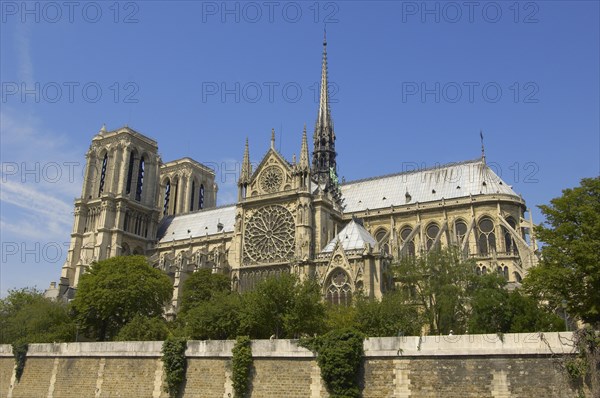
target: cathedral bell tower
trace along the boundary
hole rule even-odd
[[[80,277],[93,262],[120,255],[139,254],[147,254],[152,248],[156,236],[159,213],[157,206],[159,167],[159,160],[157,142],[127,127],[108,132],[104,126],[94,138],[86,155],[86,168],[81,197],[75,200],[75,217],[67,259],[62,269],[60,287],[60,294],[67,297],[77,285]]]
[[[323,49],[321,79],[319,108],[313,136],[313,140],[314,148],[313,152],[311,173],[313,178],[319,185],[322,190],[331,191],[337,191],[337,171],[334,128],[330,110],[328,83],[327,52],[327,42],[325,35],[323,43]]]

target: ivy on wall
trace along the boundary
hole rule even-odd
[[[19,382],[24,370],[28,348],[28,343],[22,340],[17,340],[12,344],[12,348],[13,354],[15,361],[15,367],[16,381]]]
[[[178,396],[184,381],[185,380],[186,368],[187,363],[185,353],[187,346],[187,342],[184,338],[170,337],[164,341],[162,349],[162,359],[166,376],[166,381],[165,392],[169,393],[169,396],[173,398]]]
[[[317,362],[320,368],[322,378],[326,386],[331,398],[358,398],[361,396],[359,380],[359,374],[364,356],[363,343],[364,337],[361,333],[351,329],[344,329],[340,330],[334,330],[322,336],[311,338],[301,340],[299,344],[317,353]]]
[[[564,366],[570,378],[572,385],[579,390],[579,397],[585,397],[584,386],[586,383],[593,397],[600,397],[600,332],[588,326],[574,332],[574,345],[577,351],[577,356],[570,358],[564,361]]]
[[[248,392],[251,367],[253,362],[252,358],[251,339],[247,336],[238,336],[232,352],[232,373],[231,378],[235,395],[235,398],[245,398]]]

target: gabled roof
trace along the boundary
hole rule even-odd
[[[450,199],[489,194],[504,194],[519,197],[508,184],[495,174],[487,164],[480,159],[457,163],[453,163],[441,166],[360,180],[345,183],[340,186],[345,207],[344,212],[353,212],[411,204]]]
[[[328,243],[322,251],[322,253],[328,253],[334,251],[338,242],[340,243],[344,251],[359,250],[364,248],[367,243],[373,247],[378,243],[373,236],[358,222],[353,218],[342,230],[341,232]]]
[[[209,235],[213,235],[224,232],[231,232],[234,230],[235,218],[235,205],[228,205],[226,206],[204,210],[173,216],[163,218],[159,226],[158,233],[159,243],[169,242],[173,240],[182,240],[190,237],[194,238]],[[218,226],[219,222],[223,226],[220,232]]]

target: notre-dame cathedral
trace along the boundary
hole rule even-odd
[[[80,277],[93,262],[119,255],[142,254],[148,257],[150,264],[168,274],[173,282],[172,313],[176,312],[183,282],[193,271],[204,268],[230,275],[232,287],[239,291],[250,289],[263,278],[291,272],[302,278],[315,277],[321,285],[324,299],[333,303],[347,303],[357,291],[378,299],[392,283],[387,268],[402,256],[422,255],[431,249],[452,245],[458,246],[463,256],[475,259],[480,273],[498,271],[511,283],[519,283],[529,267],[537,262],[535,237],[525,235],[532,232],[532,221],[524,219],[525,201],[487,166],[483,150],[481,158],[425,169],[347,182],[338,181],[334,127],[329,104],[326,42],[324,41],[319,109],[312,140],[313,148],[311,157],[306,129],[298,140],[300,145],[299,159],[287,160],[276,149],[272,131],[270,148],[254,170],[250,164],[249,145],[246,141],[238,187],[238,203],[216,207],[217,187],[213,170],[187,157],[165,163],[159,158],[157,142],[128,127],[108,132],[104,126],[94,138],[86,155],[87,163],[81,197],[75,201],[74,223],[68,256],[64,265],[58,290],[63,297],[72,297]]]

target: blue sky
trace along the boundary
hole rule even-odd
[[[316,118],[323,29],[327,25],[329,66],[340,175],[349,180],[480,157],[479,130],[484,132],[487,160],[501,177],[525,198],[537,223],[543,220],[535,205],[547,203],[565,188],[577,185],[582,177],[599,176],[600,10],[597,1],[471,2],[351,1],[329,2],[193,2],[189,1],[89,2],[1,2],[0,119],[2,169],[0,294],[13,287],[36,286],[43,288],[60,276],[72,225],[73,199],[80,194],[85,151],[104,122],[109,130],[127,125],[157,140],[163,161],[188,156],[217,169],[220,205],[235,201],[235,182],[245,138],[249,137],[252,162],[259,162],[269,145],[271,127],[276,129],[278,149],[288,158],[298,153],[303,125],[311,132]]]

